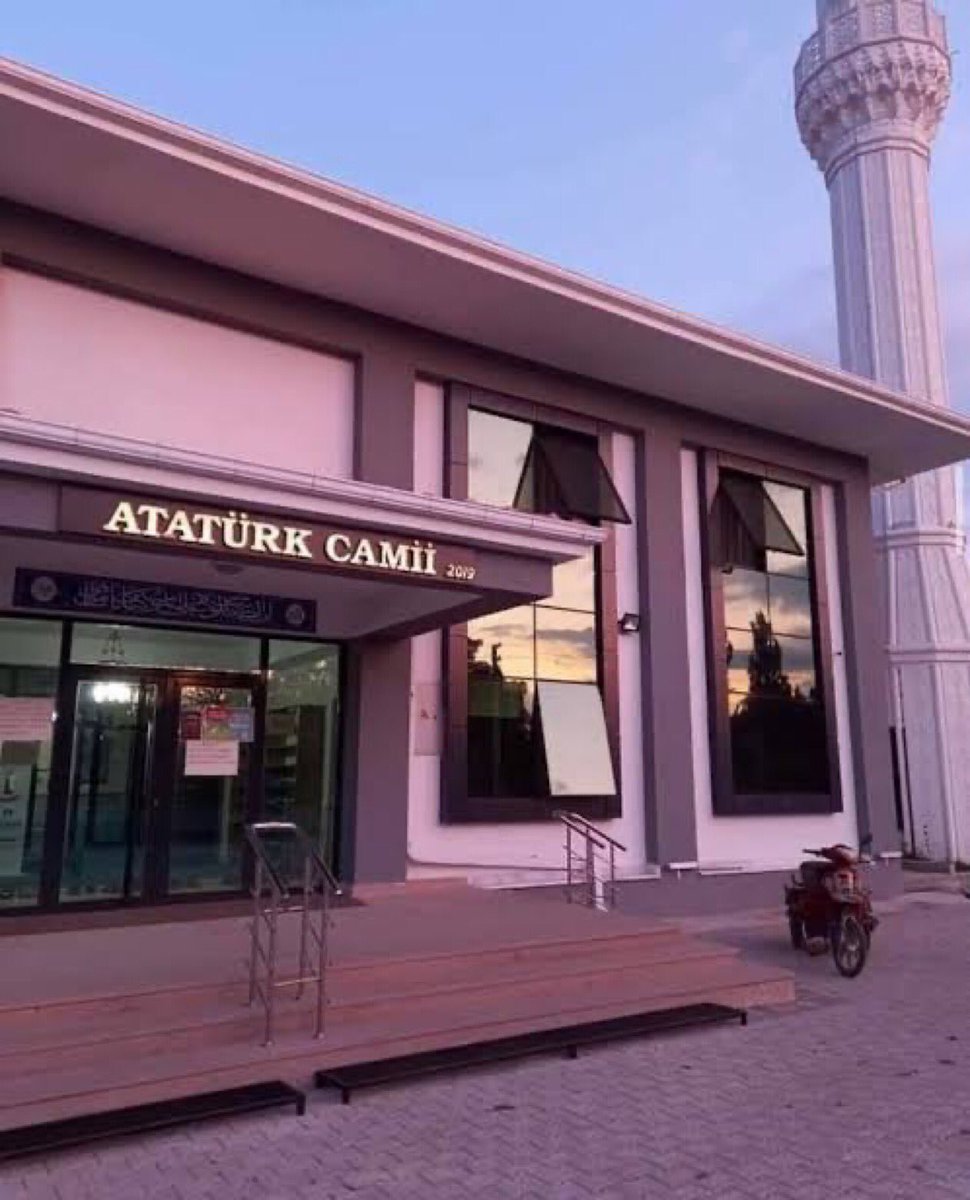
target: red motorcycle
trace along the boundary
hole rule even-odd
[[[865,966],[873,932],[879,923],[873,912],[869,889],[860,880],[860,866],[868,860],[866,850],[872,839],[865,839],[858,855],[849,847],[841,844],[803,851],[816,857],[801,863],[798,874],[785,889],[786,908],[793,947],[813,952],[816,947],[827,944],[831,950],[836,968],[844,977],[857,977]]]

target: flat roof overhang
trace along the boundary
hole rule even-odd
[[[318,477],[57,426],[0,412],[0,596],[13,596],[16,569],[126,580],[146,584],[209,589],[317,603],[316,636],[335,640],[394,639],[442,628],[549,596],[554,565],[579,557],[606,539],[603,528],[354,481]],[[439,548],[439,570],[433,578],[394,572],[364,572],[330,562],[234,555],[205,547],[104,535],[103,515],[93,524],[77,519],[88,497],[110,512],[127,497],[208,512],[236,509],[254,519],[312,528],[317,543],[331,530],[361,534],[377,546],[379,539],[416,540]],[[472,577],[446,578],[447,551],[476,567]],[[106,614],[104,620],[124,622],[123,616]]]
[[[950,411],[910,400],[870,382],[741,336],[256,154],[0,58],[0,194],[11,200],[219,265],[556,368],[868,460],[874,482],[887,482],[970,457],[970,422]]]

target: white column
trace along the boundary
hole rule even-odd
[[[817,0],[819,31],[804,45],[795,72],[797,116],[803,141],[824,174],[830,195],[842,365],[924,402],[946,406],[948,397],[934,257],[929,182],[930,149],[950,95],[951,74],[945,22],[929,0]],[[906,735],[902,766],[908,840],[916,853],[939,860],[970,859],[970,576],[965,552],[958,470],[949,468],[880,488],[873,496],[874,525],[886,590],[889,695],[895,723]]]

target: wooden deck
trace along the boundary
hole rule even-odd
[[[597,912],[520,894],[487,892],[452,883],[374,890],[362,905],[335,912],[326,1035],[319,1042],[312,1037],[312,995],[295,1001],[292,990],[280,991],[275,1044],[262,1047],[260,1013],[246,1006],[248,922],[239,916],[199,921],[6,936],[0,942],[0,1129],[268,1079],[306,1085],[317,1069],[388,1056],[693,1003],[715,1002],[747,1007],[788,1002],[795,997],[790,974],[744,964],[735,950],[687,936],[670,923]],[[294,973],[295,920],[286,918],[282,975]]]

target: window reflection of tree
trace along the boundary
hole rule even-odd
[[[478,656],[486,644],[484,639],[468,637],[469,719],[469,779],[481,795],[527,795],[534,791],[537,782],[535,778],[534,726],[529,682],[523,680],[506,678],[501,665],[501,642],[490,643],[484,658]]]
[[[747,665],[748,691],[732,708],[730,719],[735,786],[739,791],[798,792],[827,790],[829,784],[824,715],[815,686],[810,686],[807,693],[793,683],[784,669],[784,652],[765,613],[759,610],[750,623],[752,646]],[[727,660],[729,669],[736,651],[728,640]]]
[[[807,491],[737,472],[723,471],[711,513],[710,546],[713,566],[728,576],[741,569],[752,586],[751,601],[755,601],[753,579],[764,580],[756,589],[765,599],[748,609],[747,633],[741,633],[739,625],[726,633],[730,738],[734,788],[738,794],[825,793],[830,786],[824,705],[817,687],[814,628],[807,600],[812,572]],[[785,603],[792,588],[777,581],[789,577],[803,580],[807,637],[785,625]],[[732,636],[750,641],[746,666],[747,684],[741,684],[741,653],[731,642]],[[728,624],[740,617],[725,590]],[[781,635],[775,635],[773,618],[782,626]],[[790,660],[807,653],[807,664]],[[773,595],[776,591],[779,611],[774,611]]]
[[[802,702],[818,699],[814,684],[808,687],[807,695],[801,684],[793,683],[791,677],[784,670],[784,654],[780,641],[774,634],[771,622],[763,611],[758,610],[750,624],[753,647],[747,662],[748,685],[746,697],[742,705],[761,698],[794,700]],[[735,649],[729,639],[727,645],[727,664],[729,668],[734,664]]]

